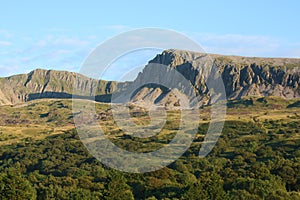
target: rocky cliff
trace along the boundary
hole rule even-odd
[[[177,50],[167,50],[156,56],[156,57],[148,63],[156,63],[175,68],[195,87],[199,95],[206,95],[210,93],[206,81],[207,79],[203,78],[214,74],[212,71],[212,66],[218,69],[218,73],[223,80],[225,93],[227,99],[237,99],[246,96],[279,96],[285,98],[300,98],[300,59],[280,58],[260,58],[250,57],[228,56],[192,52]],[[143,88],[134,98],[137,102],[141,100],[159,103],[168,101],[174,104],[176,103],[175,98],[166,100],[164,97],[169,95],[170,91],[163,91],[157,86]],[[165,74],[160,72],[158,74],[150,70],[151,66],[146,66],[142,73],[140,73],[136,80],[143,80],[156,77],[164,78]]]
[[[154,78],[159,78],[164,79],[165,74],[161,72],[153,72],[150,67],[151,64],[161,64],[175,69],[181,73],[189,83],[195,87],[198,96],[209,96],[210,92],[204,77],[210,76],[213,64],[217,68],[222,79],[223,79],[226,98],[231,99],[241,98],[243,96],[280,96],[286,98],[300,98],[300,59],[278,58],[256,58],[208,54],[177,50],[166,50],[150,61],[132,84],[138,84],[146,80],[150,81]],[[128,87],[129,83],[118,83],[110,81],[96,80],[72,72],[48,70],[37,69],[27,74],[22,74],[0,79],[0,105],[13,104],[19,103],[41,98],[71,98],[73,92],[80,98],[88,98],[95,95],[97,101],[109,101],[111,93],[116,90]],[[180,91],[183,87],[170,91],[166,88],[155,85],[148,84],[136,91],[132,97],[132,101],[139,101],[150,102],[158,104],[170,104],[175,105],[179,102],[176,97],[180,96]],[[180,86],[181,83],[175,83]]]

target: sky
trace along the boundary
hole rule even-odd
[[[83,2],[54,0],[50,1],[8,1],[0,0],[0,77],[9,76],[14,74],[25,73],[37,68],[74,71],[78,72],[82,64],[92,50],[105,41],[121,33],[139,28],[151,27],[174,30],[184,34],[198,43],[206,52],[219,54],[264,57],[289,57],[300,58],[300,28],[299,24],[300,18],[300,1],[259,0],[245,1],[235,1],[231,0],[221,1],[212,0],[208,1],[134,1],[88,1]],[[132,56],[132,59],[120,59],[116,65],[122,65],[122,61],[127,68],[133,58],[139,57],[140,61],[135,63],[143,63],[156,55],[154,50],[153,55],[148,52],[143,56],[140,54]],[[113,73],[108,73],[103,79],[111,80],[116,78]]]

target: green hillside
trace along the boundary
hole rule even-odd
[[[0,199],[132,199],[300,199],[300,126],[299,107],[292,106],[299,100],[286,100],[276,97],[257,98],[253,97],[228,102],[228,107],[226,121],[221,137],[211,153],[206,158],[199,158],[197,155],[208,126],[210,107],[204,107],[201,111],[198,134],[189,150],[178,160],[169,166],[154,172],[139,174],[123,173],[106,167],[90,155],[79,139],[73,123],[72,104],[71,100],[47,99],[34,101],[14,106],[0,106]],[[175,119],[177,113],[169,113],[170,120],[162,132],[153,138],[135,140],[129,137],[124,137],[123,132],[114,125],[113,119],[109,113],[109,104],[96,103],[96,110],[100,113],[107,113],[107,119],[98,121],[107,127],[106,134],[115,144],[127,150],[145,152],[159,148],[166,144],[173,137],[178,125]],[[143,111],[139,113],[135,111],[133,117],[136,123],[147,123],[148,117],[147,112]]]

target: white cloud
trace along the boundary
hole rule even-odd
[[[78,39],[72,38],[60,38],[56,39],[53,43],[55,45],[59,45],[74,46],[78,46],[87,45],[89,42],[85,40]]]
[[[281,51],[281,53],[280,57],[287,57],[300,58],[300,46],[295,47],[285,48],[284,47]]]
[[[0,41],[0,46],[11,46],[13,44],[11,42],[7,41]]]
[[[103,27],[105,29],[112,30],[113,31],[122,32],[130,29],[130,27],[125,25],[112,25]]]
[[[222,35],[205,33],[206,34],[198,33],[191,33],[191,37],[201,44],[206,51],[210,53],[233,55],[250,56],[277,56],[281,55],[283,46],[284,46],[283,42],[278,39],[266,36],[260,35],[248,35],[230,34],[226,34]]]
[[[47,65],[51,64],[58,63],[63,59],[73,54],[74,52],[70,50],[62,49],[57,49],[53,50],[43,51],[39,53],[26,54],[28,55],[22,54],[22,57],[19,58],[19,60],[22,64],[27,65],[37,64],[39,63],[41,65]],[[43,63],[44,61],[44,64]]]
[[[68,49],[73,50],[73,51],[77,49],[84,48],[89,45],[91,39],[80,39],[68,37],[63,37],[51,35],[47,35],[43,37],[45,38],[40,39],[37,41],[32,41],[31,44],[33,45],[28,46],[19,52],[19,53],[24,54],[33,54],[37,53],[42,54],[46,52],[59,50],[60,49]]]
[[[0,77],[5,77],[17,74],[21,73],[20,72],[20,67],[15,65],[0,65]]]
[[[22,35],[13,38],[13,43],[9,42],[3,35],[8,34],[5,30],[0,30],[0,56],[0,76],[7,76],[20,73],[25,73],[36,68],[41,68],[66,69],[78,69],[81,64],[92,48],[94,48],[96,37],[84,36],[86,37],[75,37],[73,36],[69,37],[58,34],[51,33],[43,36],[37,37]]]
[[[13,35],[7,30],[0,30],[0,36],[4,37],[5,38],[11,38]]]
[[[47,45],[47,41],[45,40],[41,40],[37,42],[34,46],[39,47],[43,47]]]
[[[44,30],[47,32],[67,32],[72,30],[65,28],[64,28],[48,28]]]
[[[44,38],[37,41],[33,41],[31,46],[26,46],[14,52],[15,57],[19,58],[21,62],[28,62],[43,59],[45,63],[59,60],[62,56],[63,55],[69,54],[73,54],[83,49],[87,49],[89,47],[89,43],[90,43],[88,39],[78,39],[62,37],[50,35],[48,35],[44,37]]]

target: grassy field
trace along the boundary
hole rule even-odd
[[[75,128],[73,120],[72,107],[72,100],[48,99],[37,100],[13,106],[0,106],[0,144],[3,145],[11,144],[23,141],[37,140],[42,139],[50,135],[58,134],[62,134],[66,131]],[[300,101],[296,99],[291,100],[287,100],[277,97],[252,97],[252,98],[230,101],[227,104],[228,108],[227,110],[226,121],[252,122],[259,126],[266,131],[270,131],[275,128],[269,124],[275,121],[280,121],[284,130],[287,124],[300,122],[300,106],[296,103]],[[99,124],[107,135],[111,137],[119,138],[123,136],[124,132],[120,130],[113,118],[112,112],[109,104],[95,103],[95,106]],[[165,125],[158,135],[167,138],[163,135],[173,134],[178,128],[180,121],[180,112],[172,111],[168,111]],[[144,126],[149,124],[150,119],[148,111],[134,107],[130,109],[130,114],[134,123],[138,126]],[[199,125],[209,123],[211,111],[210,107],[205,107],[200,110]],[[299,134],[295,133],[292,138],[300,138]]]

